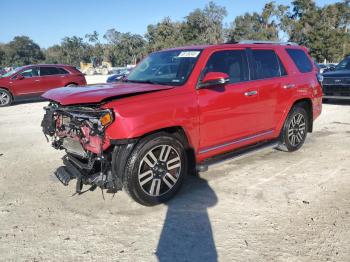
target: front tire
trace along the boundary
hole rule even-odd
[[[151,135],[144,138],[138,143],[129,157],[125,169],[125,175],[123,181],[123,186],[127,193],[137,202],[143,205],[150,206],[166,202],[176,194],[180,187],[187,173],[187,160],[184,147],[180,140],[174,136],[164,132]]]
[[[8,106],[12,104],[13,100],[11,93],[5,89],[1,89],[0,87],[0,107],[3,107]]]
[[[279,148],[283,151],[293,152],[301,148],[304,143],[306,139],[309,126],[309,117],[307,111],[303,107],[299,106],[294,106],[291,110],[284,124],[280,137],[280,144]]]

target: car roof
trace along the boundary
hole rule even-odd
[[[23,68],[35,67],[39,67],[37,66],[42,67],[46,66],[49,67],[72,67],[74,66],[63,64],[33,64],[29,65],[23,66]]]
[[[286,48],[284,47],[301,49],[305,48],[294,43],[287,42],[261,41],[254,42],[254,40],[250,40],[248,41],[229,43],[220,44],[208,45],[192,45],[179,47],[164,49],[160,51],[182,50],[195,50],[216,49],[237,48],[257,48],[255,47],[264,48],[272,48],[270,47],[277,48]]]

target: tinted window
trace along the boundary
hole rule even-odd
[[[311,61],[309,59],[303,50],[297,49],[286,49],[287,52],[294,62],[300,72],[303,73],[311,72],[313,68]]]
[[[40,76],[54,75],[61,74],[58,68],[54,67],[40,67]]]
[[[38,69],[36,68],[32,68],[25,70],[20,73],[20,75],[21,75],[26,78],[29,78],[39,76]]]
[[[255,74],[254,79],[263,79],[277,77],[283,75],[281,71],[285,71],[283,72],[286,73],[284,68],[281,68],[280,65],[279,59],[273,50],[252,50],[253,62],[253,69]]]
[[[68,74],[68,70],[67,72],[65,69],[61,68],[57,68],[57,69],[60,75],[61,74]]]
[[[346,58],[339,63],[335,68],[337,69],[335,70],[349,70],[350,68],[350,57],[348,57]]]
[[[228,74],[230,78],[230,83],[235,83],[249,80],[248,79],[248,69],[245,51],[239,50],[227,50],[225,51],[219,51],[215,53],[210,57],[204,70],[203,76],[209,72],[220,72]]]

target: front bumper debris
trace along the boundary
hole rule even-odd
[[[89,190],[93,190],[98,187],[116,192],[121,189],[122,185],[121,180],[112,170],[112,157],[109,140],[105,136],[105,127],[101,125],[99,120],[106,112],[110,113],[109,110],[100,109],[96,107],[63,107],[51,102],[48,107],[45,107],[45,114],[41,124],[43,132],[47,139],[52,141],[52,146],[58,150],[65,150],[66,154],[62,159],[64,165],[58,168],[55,172],[56,176],[63,185],[67,186],[71,180],[76,179],[76,193],[79,194],[83,193],[83,185],[91,185]]]

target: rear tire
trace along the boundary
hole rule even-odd
[[[283,151],[292,152],[297,150],[301,148],[304,143],[307,136],[307,133],[309,129],[309,117],[307,111],[303,107],[299,106],[294,106],[289,113],[287,118],[282,129],[280,137],[280,144],[278,148]]]
[[[176,194],[180,187],[187,173],[187,159],[183,143],[174,136],[165,132],[161,132],[145,137],[137,144],[127,160],[123,182],[123,187],[130,196],[137,202],[146,206],[151,206],[166,202]]]
[[[12,95],[8,90],[0,88],[0,107],[3,107],[11,105],[13,101],[13,99]]]

